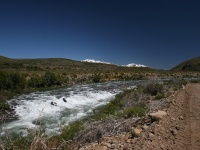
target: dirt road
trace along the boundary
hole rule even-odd
[[[191,85],[190,85],[183,91],[178,95],[177,100],[179,103],[179,107],[179,109],[183,110],[181,112],[183,116],[183,120],[181,124],[180,125],[181,129],[180,132],[178,132],[175,142],[175,149],[181,149],[196,150],[200,150],[200,106],[200,84],[193,84]],[[183,106],[181,107],[180,107],[180,103]],[[183,95],[184,97],[181,96]]]
[[[162,110],[166,111],[167,115],[159,121],[151,123],[149,126],[144,129],[139,137],[133,138],[131,136],[131,132],[118,135],[114,137],[104,137],[100,143],[94,143],[88,146],[80,148],[83,149],[102,149],[106,150],[106,149],[139,150],[200,150],[200,84],[190,84],[185,87],[169,98],[170,103],[168,108],[162,108]]]

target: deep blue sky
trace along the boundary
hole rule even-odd
[[[47,58],[52,57],[67,58],[76,60],[91,59],[106,61],[116,64],[124,65],[130,63],[140,63],[152,67],[162,69],[169,69],[183,61],[200,55],[200,0],[69,0],[0,0],[0,55],[12,58]]]

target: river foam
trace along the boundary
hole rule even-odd
[[[35,92],[33,93],[20,95],[9,101],[9,104],[15,106],[15,111],[18,116],[18,119],[7,124],[7,128],[11,133],[13,132],[18,133],[22,132],[21,128],[34,128],[39,124],[46,129],[47,134],[56,134],[60,133],[61,127],[71,122],[81,118],[91,113],[93,109],[99,106],[104,105],[114,98],[116,94],[117,94],[126,88],[134,88],[135,83],[130,84],[130,85],[124,82],[112,82],[108,83],[95,84],[83,85],[79,85],[64,89],[42,92]],[[56,103],[56,106],[52,105],[51,102]],[[63,101],[64,98],[67,102]]]

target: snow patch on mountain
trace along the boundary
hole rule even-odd
[[[147,67],[147,66],[140,64],[139,64],[132,63],[125,66],[129,67]]]
[[[105,62],[97,60],[97,61],[93,59],[85,59],[87,60],[83,60],[80,62],[86,62],[93,63],[97,63],[108,64],[112,64],[109,62]]]
[[[85,62],[94,63],[98,63],[107,64],[111,64],[113,63],[101,61],[97,60],[97,61],[93,59],[86,59],[81,61],[81,62]],[[121,66],[125,67],[147,67],[147,66],[140,64],[130,63],[132,64],[124,65]],[[116,65],[119,66],[121,65]]]

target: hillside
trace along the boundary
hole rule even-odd
[[[189,60],[183,62],[171,69],[173,71],[200,71],[200,56],[198,57],[196,57]]]
[[[9,69],[14,70],[16,69],[22,71],[45,71],[49,70],[60,71],[66,71],[72,73],[77,73],[75,72],[84,73],[92,73],[100,71],[100,72],[113,71],[121,72],[140,71],[148,71],[153,70],[155,69],[147,68],[140,68],[132,67],[134,68],[123,67],[111,64],[94,63],[82,62],[68,59],[62,58],[53,58],[33,59],[12,59],[1,56],[0,57],[0,69],[4,69],[9,70]]]
[[[120,80],[139,80],[147,78],[147,76],[154,76],[155,72],[157,74],[158,71],[154,69],[146,67],[124,67],[111,64],[94,63],[84,62],[77,61],[63,58],[57,58],[23,59],[12,59],[1,56],[0,59],[0,70],[1,68],[0,77],[0,90],[14,89],[19,91],[23,91],[23,89],[52,87],[53,86],[66,86],[75,84],[80,83],[94,83],[107,81]]]

